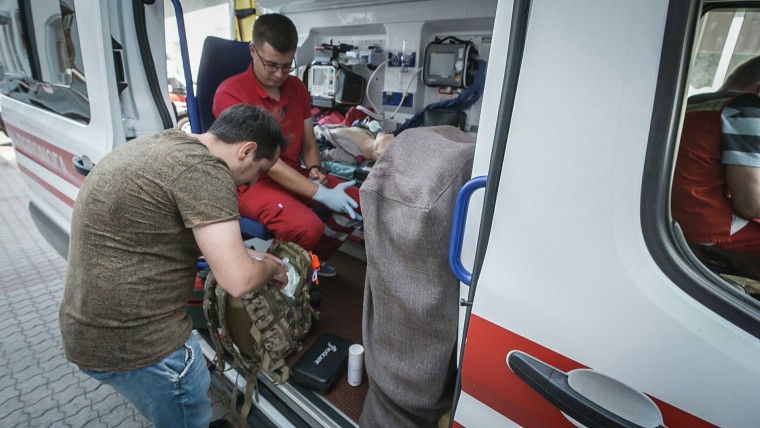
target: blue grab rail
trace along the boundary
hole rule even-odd
[[[456,277],[463,283],[469,286],[472,280],[472,274],[463,265],[461,261],[461,254],[468,207],[471,197],[475,191],[486,186],[487,181],[487,177],[483,176],[479,176],[470,180],[462,187],[457,198],[455,207],[450,240],[449,253],[449,263],[452,270]]]
[[[186,84],[186,103],[188,110],[188,116],[192,132],[196,134],[201,133],[200,124],[200,119],[198,114],[196,100],[194,92],[192,75],[190,65],[187,44],[183,10],[179,0],[171,0],[174,6],[177,23],[181,55],[183,64],[183,68]]]

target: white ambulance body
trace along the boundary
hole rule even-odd
[[[453,261],[461,260],[460,377],[451,419],[454,426],[590,426],[751,427],[760,425],[760,303],[709,271],[691,255],[670,215],[670,187],[687,95],[716,89],[733,66],[760,53],[760,4],[752,1],[632,0],[466,0],[417,1],[259,0],[260,11],[288,14],[299,30],[298,65],[310,63],[322,42],[381,47],[381,60],[402,59],[370,77],[369,99],[400,123],[428,104],[454,96],[419,80],[426,46],[437,37],[454,36],[472,42],[488,65],[483,97],[467,111],[465,130],[477,136],[471,202],[455,219],[463,238],[453,240]],[[0,0],[0,46],[2,118],[30,193],[30,211],[44,237],[65,256],[72,209],[86,169],[124,141],[175,125],[167,88],[164,28],[165,6],[162,2],[74,0]],[[262,416],[277,426],[298,426],[276,402],[280,400],[308,426],[352,426],[355,421],[327,416],[286,386],[257,404]],[[405,91],[411,107],[395,107]]]

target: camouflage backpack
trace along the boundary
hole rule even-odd
[[[285,358],[301,349],[302,343],[312,324],[312,318],[317,318],[318,314],[311,306],[309,290],[313,273],[311,255],[295,243],[275,242],[271,250],[272,254],[288,262],[289,276],[297,275],[296,285],[291,296],[285,295],[276,285],[269,283],[260,289],[236,299],[220,288],[211,271],[205,282],[204,312],[207,319],[211,338],[217,353],[217,369],[221,377],[223,391],[226,387],[224,351],[232,356],[231,366],[246,378],[245,402],[241,411],[241,426],[246,426],[245,421],[252,405],[252,397],[255,390],[258,401],[257,379],[260,370],[264,370],[279,384],[289,378],[289,369],[285,363]],[[236,414],[237,385],[234,385],[230,408],[231,413]]]

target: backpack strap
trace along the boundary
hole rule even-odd
[[[249,413],[252,407],[252,398],[254,390],[255,388],[256,392],[256,399],[258,402],[258,392],[257,383],[251,382],[247,382],[244,401],[243,406],[240,413],[241,420],[240,421],[239,427],[248,427],[247,418]],[[233,412],[230,414],[235,414],[233,407]]]
[[[227,307],[226,293],[218,284],[212,272],[209,273],[204,286],[204,311],[209,323],[210,334],[217,356],[217,370],[220,376],[222,391],[226,391],[225,360],[225,350],[231,354],[232,358],[231,366],[244,376],[246,380],[246,388],[243,406],[239,415],[241,426],[246,426],[248,414],[250,413],[253,397],[258,402],[258,375],[260,367],[257,361],[250,360],[242,355],[235,346],[225,320]],[[228,403],[231,415],[237,413],[238,384],[234,381],[232,396]],[[222,399],[226,401],[226,395],[222,393]]]
[[[226,391],[226,378],[224,374],[226,362],[224,356],[224,350],[218,336],[218,332],[220,328],[216,290],[217,283],[212,272],[209,271],[207,278],[204,284],[204,302],[203,306],[208,325],[211,340],[216,352],[216,370],[220,376],[222,391]],[[222,394],[223,398],[226,395]]]

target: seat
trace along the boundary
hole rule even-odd
[[[227,78],[245,71],[251,62],[249,43],[209,36],[204,40],[198,72],[196,88],[196,105],[200,122],[200,132],[206,132],[215,120],[212,111],[214,96],[219,85]],[[261,223],[250,218],[240,217],[240,227],[244,239],[257,238],[268,240],[273,238],[273,234]]]
[[[200,121],[200,132],[206,132],[215,119],[212,113],[212,109],[215,92],[220,84],[226,79],[245,70],[251,62],[248,43],[210,36],[205,39],[201,54],[196,87],[196,104]]]
[[[271,231],[270,231],[261,223],[251,218],[241,216],[240,221],[240,228],[244,241],[253,238],[258,238],[264,240],[268,240],[274,237]]]

